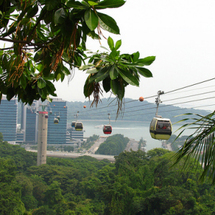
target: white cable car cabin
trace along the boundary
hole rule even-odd
[[[59,119],[58,118],[54,118],[54,124],[58,124],[59,123]]]
[[[81,122],[76,122],[75,125],[75,130],[78,131],[82,131],[83,129],[83,123]]]
[[[112,132],[112,126],[110,125],[104,125],[103,129],[103,133],[106,134],[111,134]]]
[[[158,117],[154,117],[151,122],[150,125],[150,134],[153,139],[164,140],[168,140],[170,137],[172,133],[172,124],[170,119],[166,118]]]

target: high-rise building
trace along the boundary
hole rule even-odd
[[[0,131],[3,135],[4,141],[13,142],[17,141],[16,140],[17,119],[18,109],[17,103],[17,99],[14,98],[9,101],[3,95],[0,105]]]
[[[56,98],[52,100],[52,101],[47,107],[48,111],[49,109],[48,128],[48,132],[47,143],[50,144],[66,144],[67,124],[67,110],[66,101],[63,100],[59,98]]]
[[[18,133],[23,132],[23,142],[28,143],[36,143],[37,141],[37,134],[38,120],[38,116],[37,111],[38,101],[34,101],[32,105],[24,105],[22,102],[20,111],[21,115],[21,131]]]
[[[70,135],[70,139],[73,141],[77,141],[78,140],[83,141],[83,135],[84,131],[83,130],[79,131],[77,131],[73,128],[71,128],[69,129]]]
[[[36,143],[37,141],[37,130],[38,122],[37,124],[38,119],[37,115],[36,110],[32,109],[31,105],[26,107],[25,118],[25,142],[28,143]]]

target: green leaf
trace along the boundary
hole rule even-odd
[[[39,62],[42,58],[42,54],[39,50],[35,55],[34,58],[35,62]]]
[[[116,8],[121,6],[126,2],[123,0],[105,0],[97,3],[99,4],[95,6],[95,9],[101,9],[112,8]]]
[[[136,86],[139,86],[139,82],[137,78],[131,74],[131,72],[127,70],[124,70],[118,69],[118,72],[123,79],[129,84]]]
[[[115,66],[114,64],[111,68],[109,73],[110,75],[111,80],[113,80],[117,78],[118,76],[118,72],[116,68],[115,70]]]
[[[99,82],[105,79],[109,74],[109,67],[103,67],[105,68],[101,68],[97,74],[96,73],[95,80],[97,82]]]
[[[79,70],[85,70],[90,68],[95,65],[91,64],[87,64],[89,65],[83,65],[79,67]]]
[[[63,67],[63,71],[65,75],[70,75],[71,74],[68,68],[64,66]]]
[[[137,52],[132,54],[133,56],[133,62],[134,62],[138,61],[140,54],[141,53]]]
[[[61,77],[61,73],[58,73],[56,78],[57,82]]]
[[[80,10],[84,10],[90,7],[83,4],[80,2],[76,2],[73,0],[69,0],[71,1],[68,1],[67,5],[68,7]]]
[[[118,84],[118,79],[114,79],[116,80],[110,80],[110,83],[111,89],[113,93],[113,94],[117,95],[118,91],[118,86],[119,82]]]
[[[38,11],[38,6],[36,5],[33,7],[29,10],[28,9],[27,18],[31,18],[35,16],[35,15]]]
[[[7,100],[11,100],[14,96],[15,95],[14,88],[10,88],[12,87],[8,88],[7,93],[7,97],[6,95]]]
[[[108,77],[104,79],[102,83],[103,83],[103,87],[106,93],[109,92],[111,87],[110,86],[110,78]]]
[[[113,50],[114,48],[114,42],[112,38],[110,37],[108,37],[108,44],[110,49]]]
[[[97,14],[99,18],[99,23],[102,28],[107,31],[115,34],[119,34],[120,32],[119,27],[117,25],[116,21],[111,17],[105,14],[97,12]]]
[[[64,8],[61,8],[57,10],[54,15],[54,23],[57,24],[62,24],[64,22],[66,15]]]
[[[151,56],[141,59],[138,60],[137,63],[140,63],[144,65],[151,65],[155,59],[155,56]]]
[[[20,84],[21,84],[23,89],[25,89],[27,85],[26,77],[23,75],[20,77]]]
[[[101,39],[100,36],[93,31],[92,31],[87,34],[87,35],[93,39]]]
[[[13,26],[9,28],[8,32],[5,33],[1,35],[1,37],[5,37],[15,32],[16,30],[16,26]]]
[[[99,71],[95,68],[92,68],[86,71],[88,72],[85,73],[94,74],[92,73],[97,73]]]
[[[60,1],[56,0],[46,0],[45,3],[47,10],[50,11],[55,10],[53,9],[57,8],[58,5],[60,5]]]
[[[56,89],[53,83],[49,81],[46,80],[46,86],[48,93],[54,96],[56,96],[56,94],[54,93],[56,90]]]
[[[61,75],[61,81],[62,83],[65,77],[65,74],[64,73],[60,73]]]
[[[88,0],[88,4],[91,6],[94,6],[99,4],[97,2],[89,1]]]
[[[137,70],[139,74],[145,77],[153,77],[151,71],[145,68],[136,67]]]
[[[120,48],[121,46],[121,42],[122,44],[121,40],[118,40],[116,43],[115,48],[116,50]]]
[[[119,84],[118,87],[117,95],[120,100],[122,100],[124,97],[125,89],[123,85],[121,84]]]
[[[89,29],[92,31],[98,26],[98,18],[94,11],[90,9],[86,10],[84,15],[84,19]]]
[[[92,93],[94,89],[94,82],[90,83],[89,84],[89,80],[91,76],[92,75],[89,75],[85,82],[84,89],[84,93],[85,97],[89,97]]]
[[[38,88],[42,89],[43,88],[46,86],[46,81],[44,79],[40,78],[37,80],[37,84]]]

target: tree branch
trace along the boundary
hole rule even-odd
[[[0,37],[0,40],[8,42],[17,43],[22,43],[29,44],[33,44],[29,41],[17,40],[16,40],[5,38]]]
[[[13,45],[12,47],[4,48],[0,48],[0,50],[7,50],[15,48],[14,47]]]

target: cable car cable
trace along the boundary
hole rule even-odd
[[[177,89],[165,92],[165,94],[167,94],[180,90],[194,86],[204,83],[214,80],[215,80],[215,76],[214,78],[209,79],[199,82],[189,85],[179,88],[177,88]]]
[[[164,96],[166,94],[167,94],[175,92],[179,90],[185,89],[189,87],[195,86],[203,83],[207,83],[206,82],[214,80],[215,78],[210,78],[212,79],[209,79],[199,82],[189,85],[179,88],[169,91],[165,92]],[[118,104],[115,105],[111,105],[110,107],[110,105],[103,107],[89,110],[87,111],[99,110],[97,109],[102,109],[115,106]],[[145,97],[145,99],[150,98],[156,97],[156,95],[152,95],[154,96]],[[136,100],[132,100],[124,103],[128,103],[136,101],[138,100]]]
[[[204,94],[214,93],[215,91],[210,91],[208,92],[200,93],[186,96],[182,97],[175,98],[167,100],[162,100],[162,102],[166,102],[180,99],[194,97],[195,96],[206,95]]]
[[[177,108],[179,109],[169,110],[162,110],[158,112],[161,113],[159,112],[163,113],[169,112],[176,111],[184,109],[188,109],[186,108]],[[208,105],[203,105],[191,107],[195,109],[196,108],[205,107],[214,106],[215,104],[212,104]],[[125,116],[127,115],[123,116],[126,118],[126,117],[135,116],[139,116],[139,114],[134,114],[132,115],[128,114],[130,115]],[[154,114],[154,112],[145,112],[147,113],[143,113],[146,114]],[[155,106],[154,108],[156,108]],[[206,109],[205,111],[207,111]]]

